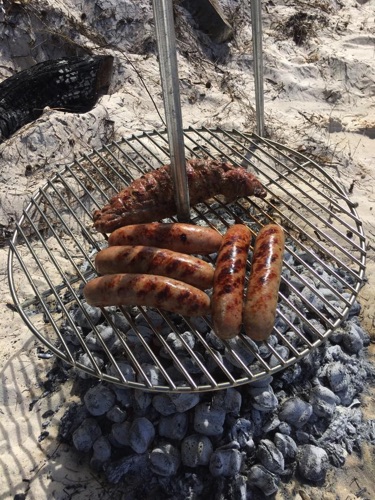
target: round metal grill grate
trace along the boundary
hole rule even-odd
[[[101,208],[111,195],[147,171],[169,162],[167,131],[143,133],[108,145],[84,155],[51,178],[32,198],[18,223],[10,245],[8,268],[10,288],[16,306],[27,326],[48,349],[71,365],[91,375],[124,387],[167,392],[206,391],[231,387],[255,381],[292,365],[319,345],[346,317],[363,282],[366,256],[364,234],[353,204],[342,189],[318,164],[304,156],[279,144],[256,136],[233,131],[188,128],[184,132],[186,157],[220,158],[246,167],[257,175],[269,192],[266,199],[244,198],[228,206],[218,198],[191,208],[192,223],[216,227],[222,234],[232,223],[241,221],[249,226],[254,236],[265,223],[277,222],[286,230],[287,239],[277,317],[273,334],[267,342],[255,343],[241,335],[235,340],[221,342],[212,334],[209,318],[189,319],[146,308],[105,308],[98,322],[88,314],[82,300],[82,286],[95,275],[93,260],[95,253],[106,245],[105,238],[92,229],[92,211]],[[103,332],[106,325],[113,329],[109,341]]]

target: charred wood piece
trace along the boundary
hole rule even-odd
[[[0,83],[0,142],[8,138],[24,125],[33,121],[41,115],[45,107],[58,108],[64,111],[81,113],[89,111],[95,104],[100,95],[107,94],[111,79],[113,60],[112,56],[102,55],[86,57],[72,57],[42,62],[16,74]]]
[[[197,23],[200,29],[210,37],[215,43],[222,43],[232,38],[233,34],[233,29],[226,17],[224,12],[218,0],[183,0],[181,5],[189,11]]]

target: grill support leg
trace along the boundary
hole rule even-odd
[[[256,110],[256,114],[257,134],[262,137],[264,136],[264,90],[263,83],[264,79],[263,68],[262,39],[262,29],[261,6],[261,0],[250,0],[251,10],[252,33],[253,45],[254,69],[255,92]]]
[[[157,44],[158,48],[160,72],[169,145],[171,161],[172,176],[174,183],[174,192],[178,219],[185,222],[190,220],[190,206],[187,177],[185,162],[184,141],[179,86],[176,45],[173,12],[173,7],[172,0],[153,0],[153,5]]]

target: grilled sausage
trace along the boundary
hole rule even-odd
[[[281,227],[275,224],[269,224],[261,229],[256,238],[244,308],[244,325],[246,334],[254,340],[260,341],[266,340],[271,333],[274,325],[278,298],[285,241],[284,231]]]
[[[174,186],[171,165],[165,165],[148,172],[136,179],[112,197],[106,205],[100,210],[94,210],[93,219],[95,229],[102,233],[110,233],[120,227],[131,224],[144,223],[161,220],[176,214],[177,210],[174,193]],[[189,190],[189,197],[191,206],[201,203],[219,194],[225,198],[226,203],[230,203],[238,198],[246,196],[253,196],[264,198],[268,193],[258,179],[244,168],[236,166],[230,163],[212,159],[197,158],[186,161],[185,165]]]
[[[156,223],[136,224],[122,227],[116,230],[109,236],[108,243],[110,246],[117,245],[144,245],[170,249],[171,250],[188,254],[200,254],[202,255],[217,252],[222,241],[222,235],[212,228],[205,228],[191,224],[181,223]]]
[[[95,278],[87,283],[82,291],[88,304],[99,307],[125,305],[154,307],[186,316],[199,316],[209,314],[210,308],[210,299],[208,295],[197,288],[177,280],[161,276],[141,274],[114,274]]]
[[[211,308],[213,328],[218,337],[225,339],[231,338],[237,335],[240,331],[242,323],[244,292],[246,264],[251,237],[251,233],[247,226],[240,224],[236,224],[229,228],[223,238],[223,242],[221,246],[218,254],[214,276],[213,292],[211,304]]]
[[[184,282],[201,289],[212,288],[214,269],[212,265],[196,257],[165,249],[146,246],[127,246],[113,246],[103,249],[96,255],[95,262],[96,269],[99,274],[136,273],[152,274],[170,277]]]

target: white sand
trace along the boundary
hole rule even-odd
[[[266,125],[272,138],[313,156],[347,189],[355,182],[351,198],[358,203],[358,213],[363,222],[368,241],[367,282],[360,294],[362,324],[375,339],[375,219],[375,1],[325,0],[312,5],[298,1],[263,3]],[[46,10],[49,30],[61,29],[71,37],[73,32],[73,19],[77,21],[75,43],[93,49],[95,53],[112,53],[115,57],[115,72],[110,95],[104,96],[92,111],[83,115],[73,115],[47,109],[41,118],[23,128],[0,146],[0,224],[11,231],[31,193],[60,166],[72,160],[76,155],[131,133],[158,128],[162,125],[154,104],[145,90],[145,85],[162,111],[158,64],[154,54],[134,55],[135,47],[152,35],[151,10],[147,2],[122,2],[115,14],[110,8],[111,2],[89,2],[45,0],[23,12],[29,2],[12,2],[12,9],[19,9],[20,19],[15,32],[5,23],[0,29],[4,41],[0,67],[1,80],[32,63],[28,39],[29,21],[33,20],[35,28],[32,36],[39,42],[44,29],[41,11]],[[70,382],[49,396],[42,398],[30,408],[33,399],[41,396],[41,381],[45,380],[52,361],[39,359],[36,352],[37,342],[18,315],[7,305],[12,302],[7,281],[8,247],[0,248],[0,292],[1,298],[0,365],[2,369],[0,420],[0,499],[10,499],[17,493],[27,493],[27,499],[89,499],[109,498],[99,481],[80,458],[56,440],[57,424],[67,404],[73,400]],[[178,18],[178,41],[184,55],[178,55],[184,125],[232,127],[248,131],[254,130],[254,90],[249,9],[239,2],[226,0],[223,4],[236,26],[235,40],[229,45],[230,57],[226,63],[209,61],[188,31],[186,22]],[[327,491],[291,483],[287,486],[290,496],[278,494],[277,498],[340,500],[375,498],[374,477],[374,449],[364,448],[364,458],[349,457],[345,469],[329,476]],[[299,11],[326,18],[327,24],[317,21],[312,25],[313,32],[305,44],[299,47],[280,30],[292,14]],[[144,23],[128,29],[126,40],[121,31],[110,50],[99,47],[98,33],[115,41],[113,17],[121,18],[123,10],[128,17],[143,19]],[[363,396],[363,408],[369,417],[374,417],[374,391],[369,388],[369,394]],[[81,28],[81,3],[89,23],[96,7],[96,22],[85,33]],[[48,409],[53,411],[52,423],[46,428],[50,436],[38,443],[45,422],[52,417],[43,416]],[[38,53],[39,60],[46,59],[42,45]],[[368,488],[363,497],[354,495],[362,488]],[[32,175],[25,176],[25,168],[31,168]],[[18,40],[16,49],[12,39]]]

